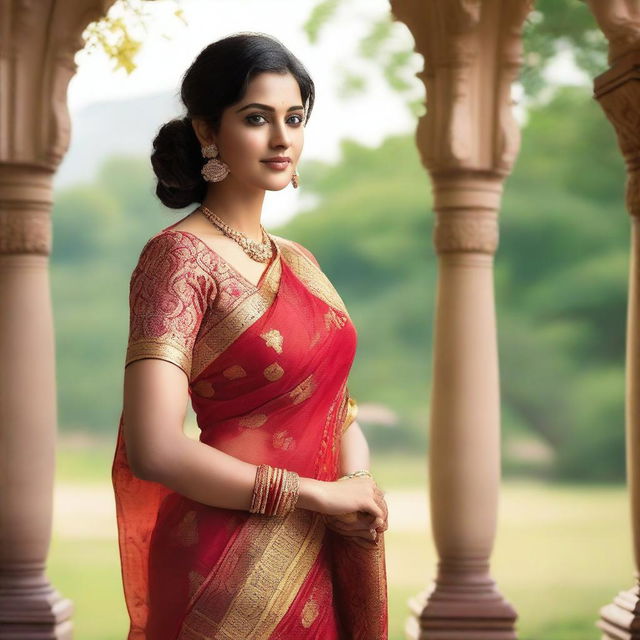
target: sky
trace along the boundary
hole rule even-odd
[[[143,37],[144,44],[136,59],[137,68],[130,76],[122,69],[113,71],[114,63],[102,52],[79,52],[76,56],[77,72],[70,82],[68,96],[71,118],[81,109],[95,102],[126,99],[167,90],[176,95],[176,116],[183,112],[178,95],[182,75],[200,51],[211,42],[237,31],[256,31],[275,36],[299,58],[311,74],[316,88],[316,102],[305,132],[302,166],[305,158],[334,163],[339,160],[340,141],[345,138],[354,139],[367,146],[376,147],[387,136],[400,133],[411,133],[415,128],[415,120],[405,105],[406,98],[390,89],[376,66],[359,58],[356,47],[374,20],[390,13],[389,0],[343,0],[339,5],[338,16],[331,21],[329,29],[321,35],[318,43],[310,44],[302,28],[316,2],[296,0],[157,0],[144,3],[149,16],[143,32],[132,29],[134,35]],[[304,196],[304,172],[299,170],[301,187],[296,190],[288,187],[279,192],[267,192],[262,218],[265,225],[282,223],[299,211],[314,204]],[[363,72],[367,79],[368,88],[365,95],[350,99],[340,95],[336,70],[343,67]],[[414,74],[422,68],[422,56],[414,53],[407,78],[412,84],[412,98],[424,97],[424,87]],[[402,22],[394,22],[394,45],[413,50],[413,36]],[[569,59],[559,59],[551,75],[569,81],[576,77]],[[177,7],[183,10],[187,25],[173,15]],[[72,139],[71,144],[90,144],[90,141]],[[517,87],[513,96],[518,99]],[[117,14],[117,3],[113,10]]]
[[[149,15],[143,46],[136,59],[137,69],[129,76],[122,69],[113,71],[113,62],[102,52],[87,53],[83,51],[75,55],[78,69],[69,86],[68,98],[72,121],[78,110],[94,102],[124,99],[165,90],[178,94],[182,75],[200,51],[211,42],[237,31],[256,31],[275,36],[301,60],[315,82],[316,100],[309,122],[305,128],[305,141],[302,159],[317,159],[331,163],[338,162],[340,140],[351,138],[374,148],[388,135],[411,131],[416,124],[400,96],[388,87],[380,71],[368,62],[360,62],[355,49],[373,19],[389,14],[389,0],[346,0],[341,3],[337,19],[332,20],[329,32],[321,35],[318,43],[310,44],[302,28],[316,2],[285,0],[185,0],[178,1],[161,0],[147,3]],[[262,217],[265,225],[282,223],[300,210],[313,205],[314,201],[304,195],[304,172],[302,167],[300,173],[300,189],[287,188],[279,192],[267,192]],[[366,73],[369,86],[366,96],[349,100],[340,96],[335,71],[340,65]],[[411,50],[414,42],[406,26],[398,21],[395,26],[395,38]],[[422,83],[410,73],[409,78],[415,85],[415,98],[424,94]],[[183,9],[188,26],[172,14],[178,6]],[[422,67],[422,56],[414,54],[414,73]],[[176,96],[176,117],[183,110]],[[72,140],[72,144],[86,144],[85,140]]]

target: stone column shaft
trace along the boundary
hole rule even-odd
[[[602,640],[640,640],[640,225],[640,0],[588,0],[588,5],[609,42],[609,57],[610,69],[594,80],[594,94],[614,128],[627,166],[626,202],[631,222],[631,239],[628,294],[626,344],[626,380],[625,421],[627,482],[629,489],[634,560],[634,587],[618,593],[613,602],[602,607],[597,625],[602,631]]]
[[[511,115],[511,84],[521,64],[521,26],[532,4],[527,0],[392,0],[392,12],[413,31],[417,51],[425,57],[425,70],[418,74],[426,86],[427,112],[419,121],[416,137],[423,164],[428,169],[432,182],[436,220],[433,239],[438,256],[438,265],[429,448],[430,504],[434,539],[439,558],[435,581],[426,591],[409,601],[413,617],[408,619],[405,632],[410,640],[514,640],[516,612],[499,592],[490,574],[490,560],[496,533],[500,476],[500,391],[492,261],[498,245],[498,219],[503,181],[510,171],[519,149],[519,130]]]
[[[52,177],[69,144],[70,125],[66,99],[67,86],[76,69],[74,55],[84,44],[81,35],[85,27],[104,13],[114,0],[0,0],[0,355],[0,589],[0,640],[71,640],[73,604],[55,590],[45,575],[51,534],[57,415],[55,373],[55,350],[49,275],[51,240]]]

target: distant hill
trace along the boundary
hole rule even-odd
[[[113,100],[94,103],[71,114],[72,124],[70,147],[55,177],[54,186],[58,188],[82,182],[92,181],[99,167],[105,159],[111,156],[123,154],[148,157],[151,150],[151,144],[156,132],[164,122],[183,113],[183,108],[178,97],[167,91],[130,99],[117,101]]]

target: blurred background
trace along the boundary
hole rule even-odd
[[[193,210],[167,211],[154,196],[155,181],[149,161],[152,140],[161,124],[184,113],[178,96],[181,76],[203,46],[235,31],[261,31],[277,37],[301,59],[316,82],[316,104],[306,128],[299,189],[267,194],[263,222],[270,232],[299,241],[312,251],[344,300],[360,335],[349,387],[360,404],[359,419],[372,450],[372,471],[387,494],[390,528],[386,535],[390,609],[390,640],[402,640],[408,599],[432,583],[437,560],[429,528],[427,471],[429,398],[436,275],[430,185],[413,140],[417,118],[424,113],[424,87],[415,75],[423,66],[407,27],[391,20],[388,0],[294,1],[290,0],[120,0],[77,57],[79,68],[68,89],[73,128],[71,146],[56,178],[51,268],[57,351],[59,433],[54,528],[48,574],[54,585],[75,603],[75,637],[85,640],[114,640],[126,637],[127,619],[122,593],[110,472],[122,399],[123,366],[128,329],[128,284],[145,240]],[[624,454],[624,359],[629,221],[624,205],[624,169],[611,126],[591,96],[591,78],[606,69],[605,41],[584,5],[577,0],[538,0],[525,29],[525,63],[514,93],[516,115],[522,126],[522,150],[505,188],[495,266],[502,409],[502,493],[492,572],[501,592],[517,609],[520,640],[596,640],[598,609],[633,582]],[[193,436],[196,422],[189,413],[186,428]]]

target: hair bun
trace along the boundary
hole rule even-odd
[[[189,116],[174,119],[164,124],[159,130],[153,142],[153,151],[151,157],[151,163],[158,180],[155,193],[165,206],[176,209],[184,208],[195,202],[201,203],[206,193],[206,183],[201,174],[202,156],[199,142],[194,131]]]

